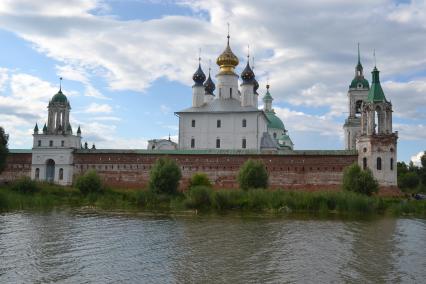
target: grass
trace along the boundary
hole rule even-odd
[[[27,193],[15,191],[10,187],[0,187],[0,211],[27,210],[49,210],[56,207],[73,207],[78,208],[88,206],[108,210],[119,210],[136,211],[140,210],[159,211],[171,211],[194,210],[198,212],[225,212],[229,211],[285,213],[338,214],[391,214],[396,216],[411,215],[426,217],[426,200],[420,201],[397,198],[371,197],[350,192],[308,192],[277,190],[273,191],[260,189],[250,190],[213,190],[206,186],[197,186],[184,193],[175,195],[159,194],[144,190],[131,190],[109,189],[102,193],[83,194],[77,189],[70,187],[65,187],[43,183],[38,185],[39,191],[32,193]]]

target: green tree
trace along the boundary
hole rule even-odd
[[[344,190],[351,191],[368,195],[370,195],[378,191],[378,182],[374,178],[370,170],[362,170],[356,163],[344,169],[342,186]]]
[[[84,174],[80,176],[77,178],[75,186],[79,189],[82,194],[86,195],[92,193],[100,193],[104,191],[105,189],[102,184],[101,178],[95,170],[89,170]]]
[[[197,186],[201,186],[212,187],[212,185],[206,173],[195,173],[191,178],[189,185],[189,189],[190,188]]]
[[[248,159],[242,166],[239,171],[237,178],[238,182],[239,182],[240,188],[246,190],[250,188],[268,188],[268,174],[264,164],[260,160],[256,160]]]
[[[8,149],[8,141],[9,137],[5,132],[3,128],[3,127],[0,126],[0,173],[3,171],[6,165],[6,159],[9,152]]]
[[[180,168],[175,161],[167,157],[163,157],[156,160],[150,172],[149,189],[155,192],[162,193],[175,194],[178,189],[179,182],[182,176]]]
[[[18,192],[23,193],[29,193],[31,194],[40,191],[40,189],[38,185],[35,181],[31,180],[31,178],[26,176],[22,176],[13,183],[11,189]]]
[[[407,189],[407,188],[411,189],[416,188],[419,184],[419,177],[416,172],[408,172],[406,173],[401,175],[398,179],[398,186],[401,188]]]

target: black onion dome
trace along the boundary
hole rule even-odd
[[[200,63],[199,66],[197,70],[194,74],[193,77],[193,81],[195,82],[194,86],[203,86],[203,84],[206,79],[206,77],[204,73],[201,68],[201,67]]]
[[[211,80],[210,72],[208,78],[204,84],[205,92],[206,94],[213,95],[213,93],[215,89],[215,85],[212,79]]]
[[[254,78],[253,79],[254,89],[254,94],[255,92],[257,95],[257,91],[259,87],[259,85],[258,81]]]
[[[242,77],[243,83],[249,84],[247,83],[253,83],[253,82],[255,75],[249,64],[249,62],[247,62],[247,64],[245,68],[242,72],[241,75],[241,79]]]

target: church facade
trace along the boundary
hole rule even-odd
[[[363,168],[370,170],[383,188],[396,189],[397,133],[392,131],[392,104],[387,100],[380,84],[379,71],[374,67],[371,86],[364,76],[359,54],[354,77],[348,89],[348,102],[349,114],[344,124],[345,150],[296,150],[282,120],[276,115],[272,106],[273,99],[268,85],[262,99],[263,109],[258,108],[259,86],[248,56],[246,65],[240,76],[235,73],[235,68],[240,62],[231,49],[228,36],[226,48],[218,58],[219,71],[214,84],[210,69],[207,78],[200,65],[193,76],[192,97],[192,106],[174,113],[179,117],[179,142],[175,143],[169,139],[150,139],[147,150],[89,149],[81,145],[82,133],[79,126],[75,135],[69,121],[71,105],[61,88],[48,103],[48,121],[40,132],[37,123],[34,129],[32,150],[11,150],[6,170],[0,175],[0,180],[12,180],[23,174],[37,180],[47,181],[70,186],[77,176],[91,169],[95,169],[107,184],[124,187],[143,187],[147,185],[152,164],[160,157],[165,155],[173,159],[180,165],[183,175],[181,186],[182,190],[195,172],[205,172],[216,187],[234,188],[238,186],[236,176],[241,166],[248,158],[262,160],[269,173],[270,184],[272,188],[340,189],[344,168],[356,162]]]

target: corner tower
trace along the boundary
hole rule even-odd
[[[73,150],[81,148],[81,130],[78,126],[77,135],[74,135],[69,119],[69,115],[71,107],[67,98],[63,93],[60,86],[58,93],[53,96],[48,105],[48,123],[44,125],[42,133],[39,133],[38,125],[35,126],[33,135],[32,164],[31,175],[32,179],[57,183],[63,185],[71,185],[73,176]]]
[[[359,44],[358,45],[358,62],[355,68],[355,75],[349,87],[348,94],[348,116],[343,127],[345,134],[345,149],[350,150],[354,150],[356,147],[356,137],[360,134],[361,128],[361,107],[362,103],[366,101],[370,87],[369,89],[369,84],[368,80],[364,78],[363,69],[360,59],[360,55]]]
[[[392,104],[386,98],[380,83],[378,68],[374,67],[372,74],[372,84],[366,100],[362,105],[361,124],[361,132],[356,141],[356,148],[358,151],[358,163],[364,169],[370,169],[381,186],[397,186],[397,173],[396,169],[397,149],[397,144],[398,132],[392,132]]]

